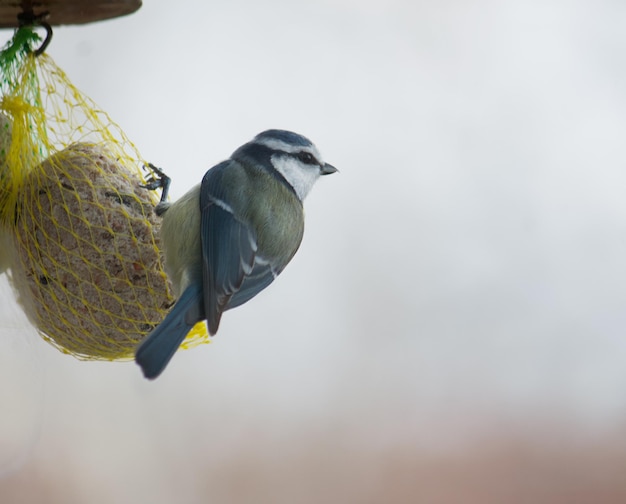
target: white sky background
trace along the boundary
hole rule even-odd
[[[304,438],[339,432],[344,442],[371,446],[408,445],[423,450],[448,450],[495,426],[593,436],[624,425],[626,406],[626,4],[615,1],[526,2],[446,1],[196,2],[179,3],[147,0],[138,14],[86,27],[57,28],[48,52],[75,83],[118,122],[147,158],[173,176],[173,198],[200,181],[205,171],[265,128],[291,129],[310,137],[341,173],[321,180],[306,202],[307,228],[300,252],[277,281],[249,304],[227,313],[213,344],[179,353],[159,380],[147,383],[134,364],[79,362],[32,336],[28,345],[35,355],[29,365],[45,384],[39,420],[23,423],[29,455],[58,477],[68,479],[79,497],[103,485],[97,475],[132,484],[128,496],[168,503],[202,479],[193,470],[203,457],[218,466],[251,439],[275,451],[296,451]],[[67,473],[89,468],[80,479],[70,479],[54,461],[63,458]],[[32,420],[32,398],[15,409]],[[25,381],[29,399],[39,389]]]

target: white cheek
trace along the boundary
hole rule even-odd
[[[304,200],[307,195],[320,175],[319,170],[314,166],[304,166],[300,163],[292,158],[283,156],[272,156],[272,163],[277,171],[283,175],[287,181],[294,189],[300,200]]]

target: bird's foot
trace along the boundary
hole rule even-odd
[[[163,170],[150,163],[144,165],[144,169],[151,171],[151,176],[146,180],[146,184],[141,185],[141,187],[152,190],[162,189],[160,200],[155,209],[158,216],[164,213],[168,206],[167,200],[171,181],[171,178],[166,175]]]

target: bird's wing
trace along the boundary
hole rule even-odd
[[[279,273],[272,269],[268,263],[260,259],[257,254],[254,266],[250,274],[245,275],[244,280],[239,290],[231,297],[227,309],[242,305],[268,286],[276,277]]]
[[[230,206],[223,201],[223,191],[220,184],[222,170],[228,168],[226,163],[207,172],[202,182],[200,198],[201,212],[201,241],[203,265],[203,289],[205,312],[208,323],[209,333],[213,336],[217,331],[222,313],[228,308],[230,299],[241,287],[245,279],[253,270],[257,246],[257,241],[254,230],[236,218]]]

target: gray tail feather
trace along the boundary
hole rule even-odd
[[[153,379],[159,376],[165,368],[193,326],[198,322],[204,319],[202,284],[194,284],[188,287],[165,318],[146,338],[138,347],[135,353],[135,360],[142,370],[145,377],[149,379]]]

